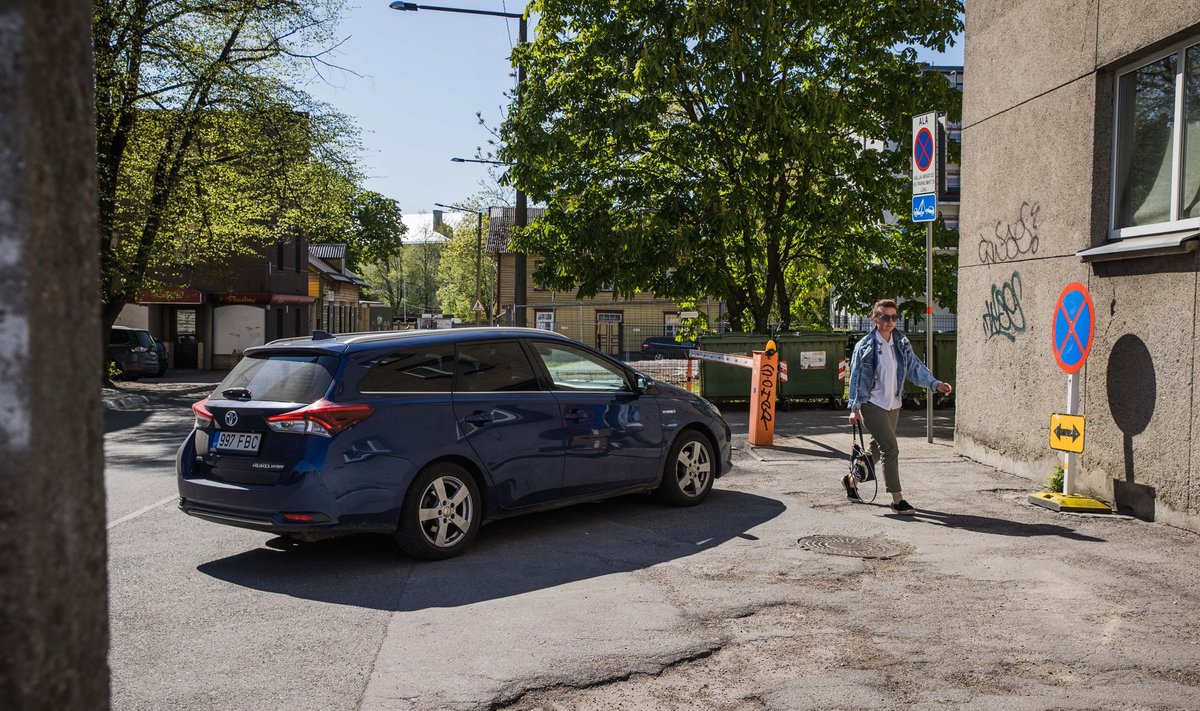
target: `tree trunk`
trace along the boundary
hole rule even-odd
[[[6,413],[0,420],[0,518],[7,532],[0,574],[0,699],[5,709],[107,710],[109,706],[106,546],[100,393],[95,378],[95,366],[103,360],[99,339],[96,160],[91,38],[91,4],[70,0],[9,0],[0,14],[0,191],[0,290],[7,300],[0,321],[0,398]]]

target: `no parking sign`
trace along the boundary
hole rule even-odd
[[[1053,316],[1053,348],[1055,359],[1061,369],[1068,374],[1076,373],[1082,368],[1090,351],[1094,331],[1095,311],[1091,295],[1083,284],[1076,282],[1067,286],[1059,296]]]

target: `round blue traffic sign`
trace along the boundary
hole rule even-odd
[[[1083,284],[1076,282],[1067,286],[1059,296],[1053,316],[1053,346],[1055,358],[1060,368],[1069,374],[1078,372],[1083,366],[1090,351],[1094,332],[1094,318],[1095,310],[1091,296]]]
[[[923,127],[918,131],[914,140],[913,149],[913,155],[914,161],[919,171],[924,172],[928,170],[931,166],[934,154],[934,142],[931,130],[927,127]]]

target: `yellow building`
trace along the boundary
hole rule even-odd
[[[524,311],[527,326],[553,330],[618,358],[628,358],[640,352],[647,338],[674,337],[681,318],[695,318],[689,314],[682,315],[677,303],[648,293],[639,293],[630,298],[615,300],[612,292],[601,292],[594,297],[578,299],[575,291],[557,291],[537,288],[531,275],[541,260],[537,255],[527,255],[525,279],[526,304],[515,304],[516,254],[509,249],[509,239],[514,221],[515,209],[510,207],[491,207],[489,213],[487,250],[493,261],[500,312],[496,318],[499,325],[515,324],[518,311]],[[722,302],[714,299],[700,302],[695,308],[696,313],[703,313],[709,325],[715,328],[722,313]],[[543,208],[528,208],[528,220],[533,221],[543,215]]]

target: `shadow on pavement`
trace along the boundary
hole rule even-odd
[[[777,500],[740,492],[714,490],[703,506],[682,509],[664,506],[647,496],[633,496],[499,521],[483,527],[472,548],[456,559],[429,563],[406,559],[384,536],[358,536],[301,545],[275,538],[265,547],[199,565],[199,572],[236,585],[299,598],[390,611],[404,611],[454,607],[503,598],[679,559],[720,545],[733,538],[754,539],[747,531],[781,514],[787,508]]]
[[[104,430],[105,434],[139,426],[149,418],[152,412],[148,410],[121,411],[117,410],[104,410],[103,414]]]
[[[1030,524],[1009,520],[965,514],[949,513],[926,509],[918,509],[914,515],[893,515],[898,520],[925,523],[973,532],[1000,535],[1026,537],[1039,536],[1058,536],[1066,539],[1090,542],[1105,542],[1105,539],[1095,537],[1079,533],[1067,527],[1051,524]]]

